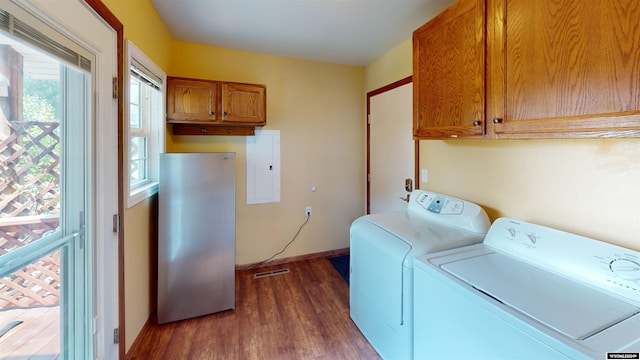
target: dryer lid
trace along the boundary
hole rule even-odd
[[[462,280],[471,286],[510,307],[551,328],[573,339],[583,340],[603,330],[640,312],[639,308],[586,285],[544,270],[512,257],[499,253],[491,253],[484,255],[465,259],[441,265],[442,269]]]
[[[361,217],[354,222],[351,227],[351,231],[359,231],[362,223],[367,222],[374,224],[380,229],[402,241],[410,246],[410,250],[407,254],[404,265],[409,268],[413,268],[413,258],[428,253],[464,246],[481,242],[485,238],[483,234],[474,233],[457,227],[452,227],[440,222],[436,222],[413,215],[406,211],[401,211],[366,215]],[[370,241],[377,241],[373,236]]]

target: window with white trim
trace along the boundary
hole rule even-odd
[[[125,156],[127,160],[125,182],[128,190],[127,207],[131,207],[145,199],[157,193],[159,177],[159,155],[164,147],[164,112],[165,84],[166,74],[130,41],[127,42],[128,64],[127,81],[125,85],[126,98],[128,102],[125,126]]]

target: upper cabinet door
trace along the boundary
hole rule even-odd
[[[487,116],[495,136],[499,138],[568,137],[623,137],[640,136],[640,3],[636,0],[534,0],[489,0],[487,29],[488,47],[488,78]]]
[[[261,85],[234,83],[222,83],[222,109],[223,113],[222,121],[225,123],[230,123],[252,125],[260,126],[266,124],[266,86]]]
[[[461,0],[414,32],[413,37],[414,58],[413,62],[414,110],[414,138],[431,139],[459,137],[481,137],[485,132],[485,117],[484,98],[485,81],[484,0]]]
[[[189,79],[173,78],[169,77],[167,83],[167,122],[211,122],[215,121],[219,118],[216,107],[217,99],[217,82],[203,81]]]

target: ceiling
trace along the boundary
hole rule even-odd
[[[413,31],[450,5],[455,0],[179,0],[151,0],[152,4],[172,35],[177,40],[247,51],[316,61],[358,66],[366,66],[411,36]]]

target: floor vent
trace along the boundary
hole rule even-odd
[[[287,268],[283,268],[285,269],[280,269],[266,272],[258,273],[257,273],[253,275],[254,279],[262,278],[272,276],[288,273],[289,273],[289,269]]]

